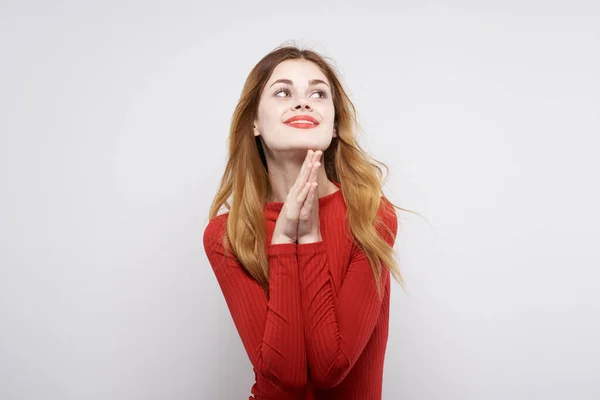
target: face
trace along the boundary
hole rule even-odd
[[[277,65],[262,92],[259,104],[257,118],[254,122],[254,135],[261,137],[263,145],[271,151],[289,151],[298,150],[301,157],[305,156],[308,149],[325,151],[329,146],[333,137],[338,136],[334,131],[334,120],[335,114],[330,83],[316,64],[306,60],[286,60]],[[288,119],[304,115],[304,119],[314,123],[293,123]],[[283,82],[278,80],[288,80]]]

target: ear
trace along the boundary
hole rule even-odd
[[[335,138],[337,137],[336,129],[334,127],[333,132],[333,133],[332,137]]]
[[[260,133],[257,128],[256,123],[254,123],[254,127],[253,130],[254,136],[260,136]]]

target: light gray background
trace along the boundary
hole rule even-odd
[[[202,247],[208,209],[224,166],[230,118],[248,72],[271,49],[289,40],[332,57],[357,107],[364,132],[360,143],[392,169],[385,190],[392,201],[426,215],[433,227],[418,217],[402,212],[396,248],[409,293],[393,284],[390,335],[384,374],[384,400],[600,399],[599,190],[600,77],[600,5],[594,1],[548,1],[272,2],[92,2],[60,1],[32,3],[12,0],[0,2],[0,398],[54,400],[247,399],[254,376]]]

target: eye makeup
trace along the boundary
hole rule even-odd
[[[283,92],[291,96],[291,92],[289,88],[285,87],[282,87],[275,90],[274,95],[277,97],[281,97],[276,95],[280,94],[279,93]],[[312,93],[319,93],[321,97],[319,98],[326,98],[328,97],[328,93],[324,90],[316,90]]]

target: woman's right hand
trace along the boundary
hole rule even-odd
[[[315,193],[317,189],[316,180],[316,173],[320,164],[319,160],[323,151],[318,150],[316,151],[308,150],[307,155],[302,166],[295,183],[288,193],[274,228],[271,244],[288,243],[295,243],[297,240],[297,231],[300,212],[305,201],[309,194]]]

